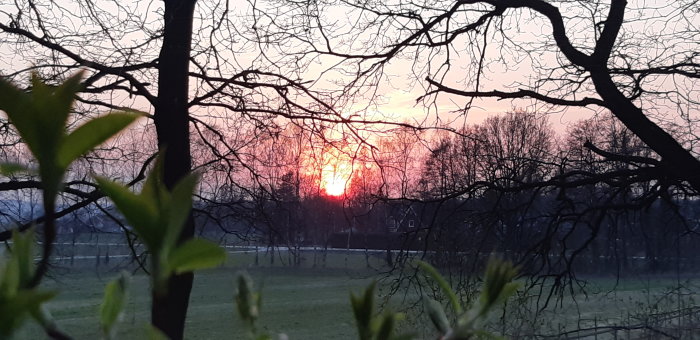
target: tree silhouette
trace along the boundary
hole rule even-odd
[[[194,167],[220,165],[231,171],[243,169],[251,174],[256,169],[246,166],[250,159],[239,153],[238,142],[264,134],[273,134],[281,128],[278,118],[299,119],[302,127],[312,120],[326,121],[330,124],[347,121],[317,95],[308,89],[299,71],[268,59],[263,48],[258,49],[237,27],[251,27],[248,16],[228,7],[227,3],[187,0],[167,0],[155,5],[147,1],[98,3],[90,1],[57,5],[51,1],[34,0],[6,5],[0,15],[0,47],[14,58],[2,67],[3,76],[26,85],[27,73],[34,72],[45,81],[56,83],[79,69],[87,70],[73,121],[107,110],[129,107],[149,112],[156,131],[158,148],[163,155],[164,181],[168,189]],[[172,339],[182,339],[187,309],[193,278],[191,274],[174,276],[169,282],[167,294],[153,297],[151,313],[152,323]],[[59,217],[95,202],[102,196],[97,190],[85,192],[67,185],[64,193],[80,198],[78,202],[56,213]],[[190,140],[201,138],[197,142],[208,147],[208,153],[199,155],[202,159],[192,159]],[[190,218],[179,239],[184,242],[195,234],[194,221]],[[239,177],[228,176],[226,185],[240,188]],[[38,187],[27,180],[12,185],[30,189]],[[245,121],[237,128],[232,128],[236,121]],[[2,239],[8,239],[10,231],[4,231]],[[249,174],[254,181],[260,176]],[[29,222],[19,229],[27,229]]]
[[[692,132],[698,113],[698,90],[691,85],[700,75],[696,21],[699,14],[696,1],[678,1],[657,7],[620,0],[584,2],[531,0],[517,1],[505,0],[437,1],[422,4],[402,1],[374,2],[340,1],[350,20],[340,29],[327,18],[338,10],[322,0],[312,9],[297,6],[287,14],[291,16],[306,16],[312,27],[298,25],[299,19],[284,26],[284,20],[275,20],[276,24],[286,29],[286,36],[308,46],[304,57],[310,62],[323,58],[333,60],[350,70],[345,82],[349,94],[367,93],[370,86],[378,86],[396,76],[403,76],[425,87],[425,93],[417,100],[427,104],[439,116],[445,113],[444,102],[461,98],[459,111],[465,114],[478,105],[488,104],[490,99],[513,100],[539,112],[557,112],[608,111],[659,156],[659,171],[680,185],[687,184],[697,192],[700,188],[700,162],[691,147],[695,138]],[[681,136],[672,134],[677,123],[686,131]],[[391,73],[409,68],[411,72]],[[650,32],[647,27],[659,28]]]

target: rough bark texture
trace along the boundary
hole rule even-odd
[[[164,154],[164,181],[167,188],[172,188],[177,181],[190,172],[191,166],[188,102],[188,73],[192,31],[193,14],[196,0],[165,0],[164,29],[163,43],[159,58],[158,97],[155,112],[155,119],[159,148]],[[177,340],[183,338],[185,322],[193,279],[193,274],[173,276],[168,283],[168,291],[162,296],[153,295],[151,314],[152,324],[161,330],[171,339]],[[181,242],[194,236],[194,222],[190,216],[181,236]]]

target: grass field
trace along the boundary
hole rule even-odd
[[[355,337],[348,297],[351,289],[359,290],[371,280],[361,277],[353,277],[340,271],[329,272],[310,269],[259,268],[248,270],[256,283],[263,287],[263,311],[260,326],[271,334],[284,332],[293,339],[350,339]],[[196,276],[187,323],[187,339],[241,339],[243,334],[234,309],[234,282],[238,269],[229,267],[201,272]],[[97,312],[106,280],[116,275],[103,274],[98,277],[94,272],[83,271],[64,275],[60,279],[47,281],[44,288],[60,290],[61,294],[47,306],[61,327],[77,339],[99,339]],[[149,321],[148,300],[148,281],[145,275],[135,275],[130,288],[130,303],[126,306],[118,338],[139,339],[145,324]],[[42,339],[40,330],[29,327],[20,334],[19,339]]]
[[[284,333],[291,339],[357,339],[349,303],[349,291],[360,291],[376,277],[380,277],[383,261],[381,255],[368,255],[361,253],[329,253],[325,258],[318,254],[306,253],[300,267],[285,266],[286,252],[276,253],[274,264],[267,253],[232,251],[229,263],[218,269],[200,272],[196,275],[187,322],[186,339],[242,339],[243,333],[233,302],[235,277],[242,270],[246,270],[263,290],[263,307],[260,327],[271,334]],[[537,314],[531,314],[532,308],[510,314],[507,318],[509,330],[505,331],[518,338],[534,334],[557,334],[579,328],[622,324],[633,325],[644,321],[644,315],[651,315],[675,308],[694,308],[699,301],[696,280],[684,280],[682,290],[672,289],[678,282],[672,278],[635,277],[619,281],[608,278],[590,279],[589,295],[577,293],[575,301],[569,298]],[[118,257],[124,249],[120,247],[110,246],[110,264],[105,264],[105,251],[79,244],[81,256],[69,262],[66,249],[59,249],[65,258],[57,262],[53,277],[45,281],[43,288],[59,290],[61,295],[47,305],[60,327],[76,339],[99,339],[97,312],[106,282],[118,275],[114,268],[124,264],[125,258]],[[149,316],[148,278],[142,274],[135,274],[130,289],[130,300],[124,311],[118,334],[120,339],[142,339]],[[413,314],[403,328],[426,335],[424,328],[431,328],[427,317]],[[43,333],[35,326],[30,325],[21,331],[17,339],[43,339]],[[522,302],[522,306],[534,305],[536,296]],[[613,333],[600,335],[598,339],[613,338]],[[688,322],[697,322],[698,315],[691,316]],[[672,320],[658,327],[664,327],[677,322]],[[691,329],[686,335],[700,334]],[[628,333],[626,337],[633,338],[635,333]],[[399,303],[395,303],[394,309],[400,308]]]

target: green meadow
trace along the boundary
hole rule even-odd
[[[386,291],[392,276],[387,275],[382,254],[366,254],[362,252],[329,252],[324,256],[322,250],[301,252],[302,262],[296,266],[289,266],[290,257],[285,250],[272,254],[265,251],[245,252],[230,247],[229,261],[222,268],[198,272],[195,277],[186,329],[186,339],[243,339],[245,333],[234,309],[235,278],[242,271],[249,273],[263,294],[260,328],[271,334],[285,333],[291,339],[357,339],[349,301],[349,291],[359,292],[373,280],[379,280],[380,291]],[[618,325],[650,325],[663,332],[672,332],[674,327],[683,329],[682,338],[693,338],[700,333],[700,322],[696,306],[698,288],[696,279],[671,277],[630,277],[618,280],[613,278],[589,278],[586,292],[567,293],[561,301],[552,303],[546,310],[537,311],[538,296],[532,291],[522,294],[517,304],[511,302],[503,315],[495,318],[492,329],[516,339],[569,333],[571,338],[611,339],[616,338],[655,338],[649,330],[613,328]],[[124,310],[118,333],[118,339],[143,339],[149,318],[148,277],[135,269],[128,256],[128,248],[118,244],[117,240],[103,236],[98,243],[112,246],[88,246],[84,239],[71,242],[61,241],[57,250],[60,260],[56,260],[50,276],[42,286],[61,293],[47,305],[60,327],[76,339],[97,339],[100,335],[97,314],[105,284],[117,276],[120,269],[129,268],[136,272],[131,280],[129,301]],[[422,339],[433,339],[431,322],[421,313],[415,289],[397,294],[388,304],[394,310],[405,310],[407,320],[400,326],[403,331],[415,333]],[[45,337],[39,328],[29,323],[18,335],[17,339],[41,339]],[[611,326],[608,333],[572,332],[576,329]],[[665,312],[675,309],[691,311],[674,316]],[[653,315],[663,315],[662,322],[655,321]]]
[[[323,273],[318,271],[302,270],[297,271],[262,268],[248,271],[263,291],[263,308],[260,326],[271,334],[284,333],[295,339],[350,339],[354,336],[351,313],[348,298],[350,289],[361,289],[370,280],[359,277],[350,277],[342,273]],[[187,339],[239,339],[244,336],[233,305],[234,281],[238,268],[226,268],[200,272],[195,279],[187,323]],[[99,339],[97,311],[107,280],[116,275],[104,273],[100,275],[85,271],[62,276],[56,280],[47,281],[46,288],[59,290],[61,294],[47,306],[61,327],[77,339]],[[149,318],[148,281],[146,275],[135,275],[130,286],[130,300],[125,308],[118,338],[131,339],[143,338],[144,330]],[[42,337],[39,329],[30,327],[19,335],[19,339],[38,339]]]

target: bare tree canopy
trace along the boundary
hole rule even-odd
[[[432,1],[419,3],[402,1],[373,2],[359,1],[321,1],[287,4],[295,9],[282,18],[265,16],[269,30],[287,32],[286,38],[304,45],[306,61],[335,60],[347,70],[346,84],[354,95],[369,85],[377,86],[406,74],[406,67],[410,68],[412,78],[426,91],[418,100],[433,105],[436,111],[444,113],[446,100],[463,96],[459,109],[464,113],[491,102],[486,99],[512,99],[534,111],[549,112],[590,110],[594,112],[609,111],[658,155],[664,173],[677,180],[686,182],[696,190],[700,189],[700,163],[696,157],[694,129],[698,118],[698,89],[694,84],[700,75],[698,29],[700,6],[695,0],[653,4],[619,0],[601,1],[486,0],[482,1]],[[348,20],[333,20],[333,14],[346,10]]]

